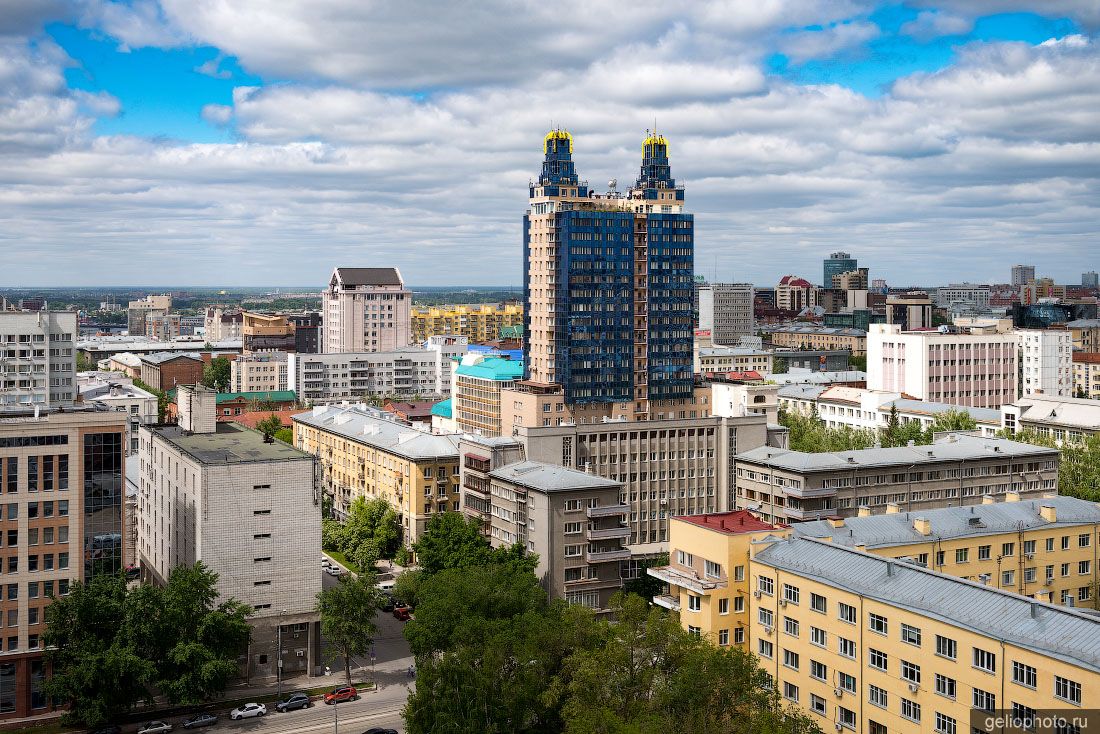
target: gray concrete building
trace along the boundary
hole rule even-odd
[[[43,409],[73,406],[77,391],[75,382],[76,364],[74,345],[77,334],[77,316],[75,312],[25,311],[0,310],[0,412],[25,411],[36,406]]]
[[[1056,490],[1060,455],[1058,450],[1006,440],[954,432],[928,445],[835,452],[808,453],[765,447],[739,453],[735,459],[736,508],[749,510],[767,522],[783,523],[857,515],[861,506],[880,512],[891,503],[906,511],[979,504],[985,495],[997,497],[1013,491],[1025,499],[1038,498]]]
[[[699,330],[710,331],[713,344],[721,346],[735,346],[739,344],[742,337],[754,335],[754,291],[752,283],[712,283],[698,286]]]

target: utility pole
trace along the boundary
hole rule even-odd
[[[278,645],[277,668],[277,680],[278,686],[277,701],[282,701],[282,671],[283,667],[282,646],[281,642],[282,636],[283,620],[286,610],[280,610],[278,621],[278,629],[277,633]]]

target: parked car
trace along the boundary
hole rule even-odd
[[[327,568],[331,566],[332,564],[330,560],[327,557],[323,557],[321,561],[321,565],[323,568]]]
[[[364,732],[364,734],[399,734],[396,730],[388,728],[372,727]]]
[[[333,704],[357,699],[357,691],[354,687],[346,686],[325,694],[323,699],[325,704]]]
[[[328,573],[333,576],[338,577],[343,574],[343,569],[335,565],[331,565],[323,569]]]
[[[185,720],[182,725],[184,729],[190,729],[214,725],[218,720],[218,716],[210,713],[200,713]]]
[[[144,724],[137,729],[137,734],[165,734],[173,729],[172,725],[162,721],[152,721]]]
[[[411,614],[408,607],[401,607],[399,606],[394,608],[393,612],[393,616],[400,621],[409,621],[411,618]]]
[[[276,711],[283,712],[305,708],[311,705],[309,696],[303,693],[295,693],[276,704]]]
[[[121,734],[121,727],[112,724],[108,724],[100,727],[100,728],[90,731],[89,734]]]
[[[230,712],[230,719],[235,721],[240,719],[257,717],[266,715],[267,709],[265,704],[252,702],[253,703],[247,703],[235,709]]]

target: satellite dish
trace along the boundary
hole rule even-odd
[[[617,187],[617,179],[613,178],[609,180],[608,185],[609,190],[610,190],[614,191]]]

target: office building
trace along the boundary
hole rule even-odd
[[[345,406],[319,406],[309,412],[294,416],[294,446],[319,457],[322,469],[323,491],[333,499],[333,510],[337,518],[345,518],[351,504],[357,497],[385,499],[397,512],[402,526],[404,544],[409,547],[423,534],[432,514],[461,510],[458,435],[434,435],[398,422],[390,414],[361,405]]]
[[[510,327],[523,326],[523,308],[520,304],[498,304],[460,305],[422,308],[414,309],[411,316],[412,342],[421,343],[433,336],[442,335],[453,335],[465,337],[472,343],[480,343],[492,341],[502,338],[501,330]]]
[[[915,399],[974,407],[997,408],[1016,399],[1018,381],[1018,359],[1016,337],[1012,334],[971,332],[943,333],[936,331],[903,331],[898,324],[873,324],[867,336],[867,385],[869,389],[904,393]]]
[[[230,362],[231,374],[229,390],[235,392],[288,391],[288,356],[286,352],[273,351],[267,352],[246,353]]]
[[[336,267],[333,272],[328,287],[322,294],[322,353],[355,353],[392,351],[404,348],[411,343],[411,328],[410,317],[412,294],[405,286],[397,268],[348,268]]]
[[[137,549],[144,579],[164,584],[174,567],[200,562],[218,574],[217,591],[222,600],[233,598],[252,607],[252,635],[242,677],[275,676],[280,637],[283,674],[301,672],[311,675],[321,659],[318,613],[315,609],[317,595],[321,590],[321,574],[315,571],[321,552],[321,495],[315,474],[316,457],[243,426],[215,420],[215,393],[207,388],[180,386],[179,425],[142,425],[141,430]]]
[[[1027,284],[1035,280],[1036,272],[1035,266],[1031,265],[1014,265],[1011,270],[1011,283],[1013,287],[1018,288]]]
[[[655,134],[644,139],[641,172],[629,193],[596,194],[577,177],[572,158],[573,140],[567,131],[554,130],[545,137],[543,171],[529,189],[530,205],[524,217],[524,375],[515,390],[571,404],[605,406],[605,414],[628,412],[631,420],[648,418],[652,401],[684,401],[692,398],[693,216],[684,211],[684,190],[670,175],[667,139]]]
[[[742,372],[755,371],[762,374],[771,372],[773,367],[773,353],[762,349],[757,349],[734,347],[700,347],[695,350],[694,370],[696,374],[705,374],[729,372]]]
[[[471,354],[462,358],[454,368],[452,409],[459,431],[492,437],[502,435],[502,400],[505,396],[505,391],[514,386],[516,381],[523,377],[524,367],[522,362],[477,354]]]
[[[738,346],[742,338],[754,336],[754,291],[751,283],[716,283],[700,285],[697,290],[698,300],[699,329],[710,331],[712,344],[720,346]]]
[[[1002,407],[1004,429],[1013,434],[1021,430],[1033,431],[1050,438],[1059,443],[1066,441],[1077,442],[1100,431],[1100,403],[1089,399],[1073,398],[1058,398],[1039,395],[1031,397],[1022,397]]]
[[[130,336],[147,336],[147,320],[153,316],[166,316],[172,308],[172,299],[170,294],[162,295],[148,295],[138,301],[129,301],[127,311],[127,331]]]
[[[811,325],[790,325],[792,326],[764,327],[761,331],[772,346],[800,350],[846,350],[853,356],[861,356],[866,354],[867,346],[867,332],[862,330]]]
[[[853,271],[858,268],[857,260],[848,253],[844,252],[833,252],[829,257],[824,260],[822,286],[826,288],[832,287],[833,280],[833,276]]]
[[[1020,287],[1019,298],[1021,304],[1026,305],[1038,304],[1044,299],[1063,300],[1067,298],[1067,287],[1063,285],[1056,285],[1053,279],[1045,277],[1029,281]]]
[[[1073,397],[1072,333],[1065,329],[1019,329],[1015,331],[1019,346],[1019,396],[1024,397],[1043,395],[1054,397]]]
[[[44,629],[45,609],[53,595],[64,596],[73,581],[85,581],[96,574],[119,573],[123,566],[123,509],[125,437],[129,417],[121,412],[65,408],[64,412],[51,412],[40,406],[0,417],[0,482],[6,498],[0,529],[5,541],[4,582],[5,592],[0,602],[0,614],[7,628],[0,640],[0,720],[46,713],[52,707],[41,686],[47,672],[41,640]]]
[[[1100,353],[1072,353],[1073,379],[1073,396],[1079,398],[1086,398],[1100,401]]]
[[[300,313],[298,314],[288,314],[284,316],[294,328],[295,340],[294,351],[301,354],[310,354],[320,352],[320,342],[322,321],[319,313]]]
[[[126,451],[127,455],[135,455],[138,451],[138,430],[141,424],[157,422],[158,416],[158,400],[155,395],[133,385],[132,379],[112,372],[85,372],[77,374],[77,384],[81,401],[86,404],[97,403],[115,411],[126,414],[127,421]]]
[[[71,406],[76,398],[74,340],[77,333],[77,316],[75,312],[25,311],[0,311],[0,414],[11,411],[24,411],[34,406],[42,408],[61,408]]]
[[[293,352],[296,348],[296,326],[285,316],[278,314],[264,314],[242,311],[241,334],[244,355],[256,353],[269,352]]]
[[[849,271],[834,274],[831,281],[823,284],[825,288],[830,288],[842,291],[867,291],[869,284],[869,268],[856,268]]]
[[[192,353],[160,352],[141,355],[141,381],[152,388],[166,392],[180,385],[192,385],[201,383],[205,362],[198,354]]]
[[[913,291],[902,294],[888,295],[886,299],[886,323],[899,326],[903,331],[907,331],[932,328],[932,302],[926,293],[919,291]]]
[[[775,289],[776,308],[784,311],[797,313],[819,305],[820,290],[803,278],[793,275],[785,275],[780,280]]]
[[[370,396],[447,396],[451,394],[452,359],[466,356],[468,345],[465,337],[442,336],[430,338],[423,347],[413,346],[394,351],[349,353],[290,354],[288,358],[288,384],[303,402],[311,405],[360,400]]]
[[[1081,285],[1087,288],[1096,288],[1100,287],[1100,275],[1095,271],[1090,271],[1082,274]]]
[[[211,343],[240,340],[242,336],[243,313],[239,310],[227,310],[217,305],[206,309],[205,317],[204,336],[207,342]]]
[[[907,511],[980,503],[984,495],[1001,496],[1012,491],[1029,500],[1056,491],[1060,455],[1058,450],[1001,439],[951,433],[928,445],[835,452],[809,453],[762,447],[736,455],[736,508],[750,510],[767,522],[785,523],[856,514],[860,507],[881,508],[892,502]]]
[[[988,311],[990,307],[990,299],[991,287],[986,285],[963,283],[961,284],[953,284],[936,289],[935,306],[942,308],[948,308],[964,306],[978,312]]]

